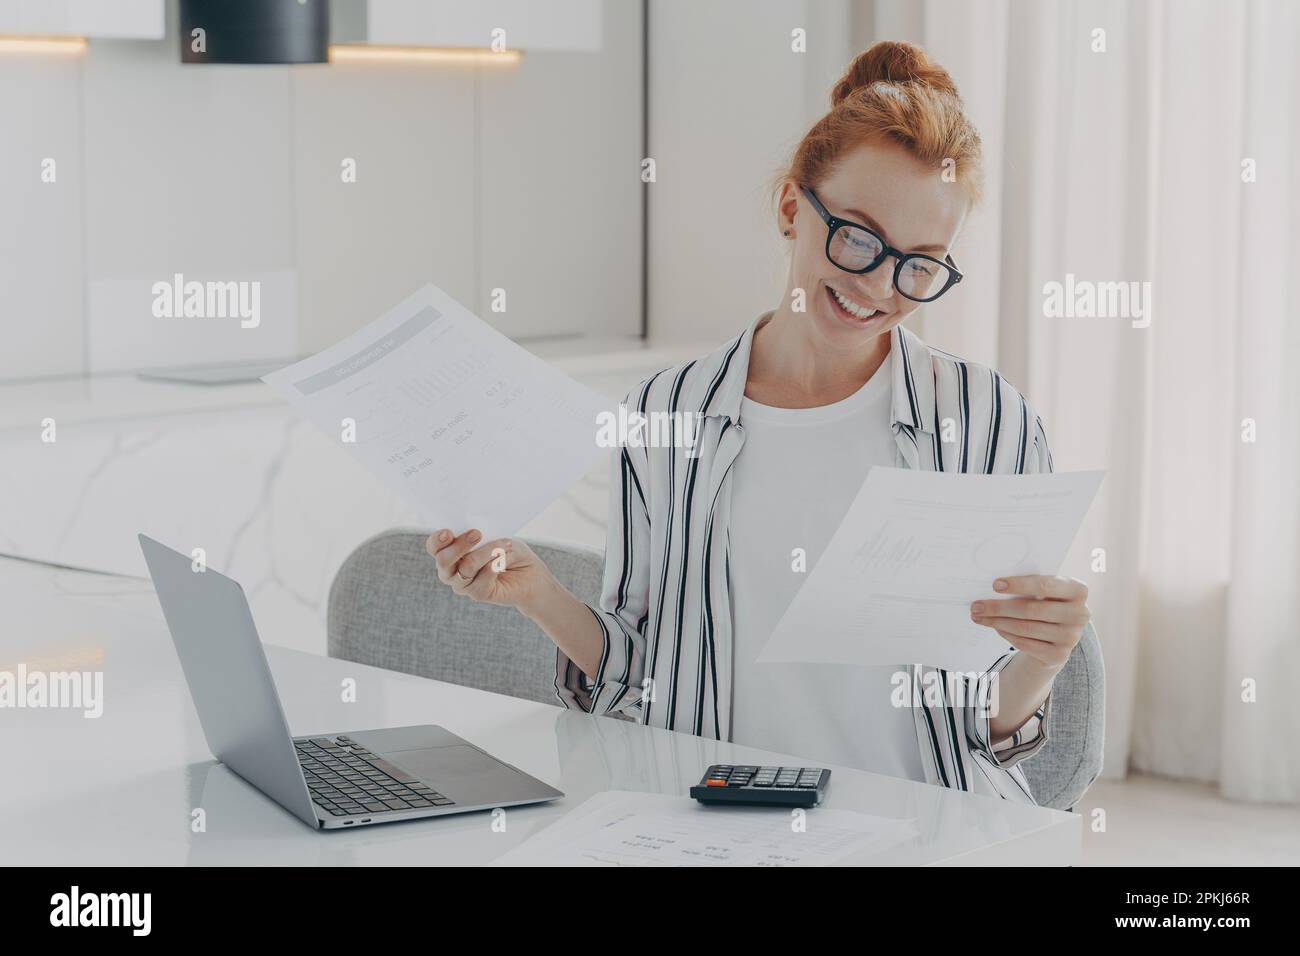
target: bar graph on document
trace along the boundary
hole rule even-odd
[[[887,573],[903,571],[915,565],[923,557],[923,548],[909,535],[899,536],[891,533],[892,529],[887,525],[870,536],[854,554],[852,559],[855,570]]]

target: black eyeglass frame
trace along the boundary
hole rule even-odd
[[[801,185],[800,189],[814,209],[827,225],[828,229],[825,251],[827,259],[838,268],[851,274],[865,274],[879,267],[886,258],[893,256],[897,260],[891,284],[897,292],[910,300],[924,303],[933,302],[962,280],[963,276],[949,255],[942,260],[922,253],[909,253],[893,248],[874,230],[864,225],[837,217],[830,213],[808,186]],[[831,254],[831,244],[837,231],[845,226],[864,231],[876,239],[882,250],[871,263],[860,269],[850,269],[835,261]],[[899,277],[904,263],[910,259],[920,259],[936,263],[947,268],[949,275],[947,282],[932,297],[918,298],[903,291],[899,285]]]

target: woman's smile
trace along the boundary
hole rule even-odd
[[[846,324],[858,329],[866,328],[870,324],[886,317],[888,313],[830,286],[826,285],[826,298],[835,317]]]

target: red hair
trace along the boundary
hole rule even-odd
[[[966,190],[973,204],[982,193],[982,163],[980,135],[967,117],[955,84],[946,70],[932,61],[919,45],[884,40],[871,46],[853,61],[831,92],[831,110],[813,125],[801,141],[783,178],[815,188],[830,172],[843,153],[867,142],[884,139],[901,145],[919,162],[939,170],[950,160],[957,180]]]

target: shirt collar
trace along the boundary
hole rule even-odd
[[[928,433],[933,432],[935,403],[932,357],[929,347],[915,334],[899,325],[890,331],[892,352],[891,421]],[[688,407],[701,409],[701,415],[726,417],[734,422],[738,420],[746,382],[753,336],[758,323],[770,312],[759,316],[739,335],[700,361],[701,373],[694,383]]]

